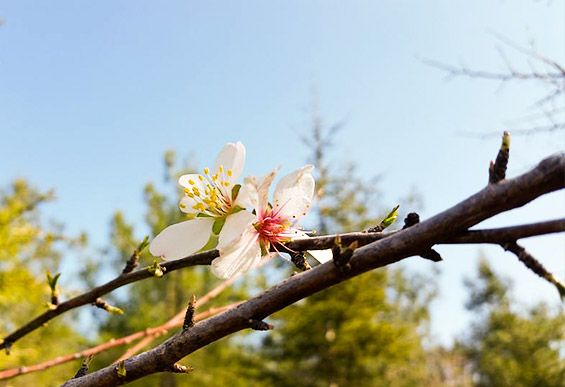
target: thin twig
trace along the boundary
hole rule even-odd
[[[351,269],[345,274],[339,271],[333,263],[329,262],[293,276],[274,286],[261,294],[222,314],[199,323],[187,331],[176,335],[157,347],[124,361],[123,366],[127,373],[120,378],[112,365],[78,379],[69,380],[64,386],[112,386],[118,383],[126,383],[157,372],[162,372],[180,359],[201,348],[232,333],[249,328],[249,319],[261,320],[295,302],[336,284],[373,269],[385,266],[418,254],[441,241],[463,232],[473,226],[502,212],[525,205],[540,196],[564,188],[565,155],[557,155],[544,160],[532,170],[514,179],[506,179],[496,184],[492,184],[460,203],[425,221],[363,247],[356,249],[350,261]]]
[[[14,368],[0,371],[0,380],[13,378],[17,376],[45,370],[74,360],[100,353],[119,346],[126,345],[141,338],[151,338],[151,342],[154,338],[166,333],[168,330],[182,326],[182,321],[177,314],[175,316],[159,326],[147,328],[124,337],[112,340],[82,351],[57,357],[53,359],[33,365]],[[200,313],[195,316],[195,321],[200,321],[212,316],[223,312],[240,304],[242,302],[237,302],[224,306],[211,308],[206,311]],[[126,356],[124,359],[118,359],[118,361],[125,360]],[[180,317],[182,317],[183,310]]]

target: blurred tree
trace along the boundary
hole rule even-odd
[[[19,179],[13,182],[8,190],[0,190],[0,338],[29,321],[30,316],[38,315],[46,310],[50,301],[50,292],[46,278],[46,271],[53,273],[58,271],[62,250],[83,238],[75,239],[66,237],[58,227],[47,226],[42,223],[40,206],[54,197],[52,192],[42,193],[33,188],[24,180]],[[49,324],[49,329],[41,329],[23,338],[11,349],[9,357],[2,354],[1,368],[30,365],[57,355],[75,350],[86,341],[69,326],[74,316],[70,314]],[[0,382],[0,385],[21,386],[39,385],[48,386],[55,386],[66,380],[59,375],[72,374],[75,365],[65,365],[62,370],[50,370],[40,374],[31,374],[6,382]],[[62,289],[66,294],[68,289]]]
[[[482,260],[479,265],[477,279],[473,281],[466,281],[470,296],[467,308],[478,315],[478,322],[473,326],[470,337],[459,345],[466,355],[473,369],[476,386],[534,386],[561,387],[565,385],[565,360],[563,356],[563,344],[565,336],[565,317],[562,313],[550,311],[548,307],[542,303],[535,305],[522,314],[516,313],[511,307],[513,303],[509,293],[511,284],[496,275],[486,261]]]
[[[409,276],[401,269],[392,270],[380,269],[350,280],[308,298],[274,315],[276,329],[263,342],[262,354],[265,370],[265,379],[276,386],[404,386],[420,384],[428,379],[426,356],[423,345],[428,329],[428,305],[435,294],[435,289],[430,280],[416,275]],[[378,195],[374,181],[366,181],[355,175],[355,166],[349,165],[344,171],[331,171],[326,161],[332,144],[331,140],[339,126],[325,130],[318,115],[314,114],[311,135],[304,139],[312,153],[311,160],[317,167],[318,211],[318,229],[323,233],[358,231],[378,223],[376,214],[380,212],[376,199]]]

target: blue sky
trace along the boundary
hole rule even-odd
[[[212,1],[80,1],[34,2],[18,0],[0,2],[0,16],[5,21],[0,30],[0,185],[18,176],[25,177],[41,188],[55,188],[59,199],[47,209],[50,216],[64,222],[70,232],[86,231],[97,246],[107,244],[109,217],[118,208],[140,225],[143,219],[142,188],[147,181],[161,180],[163,151],[170,149],[208,164],[226,141],[242,140],[248,148],[247,172],[260,175],[279,163],[288,171],[304,163],[307,153],[299,138],[308,128],[308,107],[315,87],[322,115],[328,124],[345,119],[347,124],[337,137],[333,165],[354,161],[364,176],[383,175],[388,206],[415,187],[424,199],[423,219],[460,201],[485,185],[489,160],[496,155],[499,138],[483,139],[465,137],[464,132],[491,132],[522,125],[521,118],[539,112],[532,104],[545,91],[535,84],[504,85],[480,80],[454,79],[446,83],[445,74],[422,63],[422,57],[483,69],[504,70],[494,33],[500,33],[525,46],[533,39],[540,52],[565,63],[565,4],[558,2],[514,1]],[[557,305],[555,290],[525,270],[515,258],[494,247],[440,247],[446,261],[441,264],[440,297],[433,305],[433,332],[444,343],[464,330],[469,317],[464,311],[462,277],[474,273],[480,249],[496,267],[514,279],[518,296],[527,301],[544,300]],[[522,173],[546,155],[564,149],[565,139],[557,134],[514,138],[509,175]],[[565,195],[555,194],[486,223],[490,226],[533,221],[561,216],[565,213]],[[565,277],[565,245],[562,235],[525,241],[525,245],[550,269]],[[516,66],[528,70],[525,58],[507,48],[503,49]],[[406,265],[415,270],[431,270],[430,264],[415,259]]]

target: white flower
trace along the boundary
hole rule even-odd
[[[294,226],[297,221],[308,212],[313,199],[315,182],[311,172],[314,166],[307,165],[285,176],[280,180],[275,189],[272,205],[268,204],[268,190],[276,174],[276,170],[270,173],[260,181],[254,178],[247,178],[246,183],[242,189],[246,190],[245,198],[248,206],[255,208],[255,214],[245,211],[239,212],[227,218],[219,238],[218,248],[221,256],[212,262],[212,269],[215,275],[221,278],[229,278],[240,272],[245,272],[258,264],[262,256],[269,254],[270,247],[293,239],[297,237],[306,237],[306,234]],[[323,263],[331,259],[331,250],[309,252],[314,258]]]
[[[233,213],[239,211],[244,208],[240,204],[247,200],[245,194],[235,182],[241,174],[245,161],[245,148],[241,142],[226,144],[216,159],[212,175],[207,167],[202,174],[189,174],[179,177],[179,184],[184,187],[184,195],[178,207],[189,216],[189,220],[169,226],[153,239],[149,249],[152,255],[168,259],[178,259],[189,255],[203,248],[209,240],[215,224],[219,224]]]

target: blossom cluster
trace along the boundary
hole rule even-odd
[[[281,178],[275,187],[272,202],[268,199],[270,187],[278,171],[278,167],[262,178],[251,176],[245,178],[242,184],[237,183],[245,163],[246,150],[241,142],[226,144],[216,159],[214,170],[205,167],[202,174],[189,174],[179,177],[179,183],[184,189],[184,194],[179,206],[189,219],[166,228],[150,243],[150,251],[152,255],[166,259],[178,259],[204,249],[216,247],[219,251],[219,257],[212,261],[212,270],[219,278],[229,278],[249,270],[257,265],[263,257],[273,254],[271,248],[276,251],[278,246],[295,238],[308,236],[295,225],[308,211],[311,207],[315,189],[315,182],[312,174],[313,166],[307,165]],[[331,250],[308,251],[312,257],[322,263],[331,259]]]

